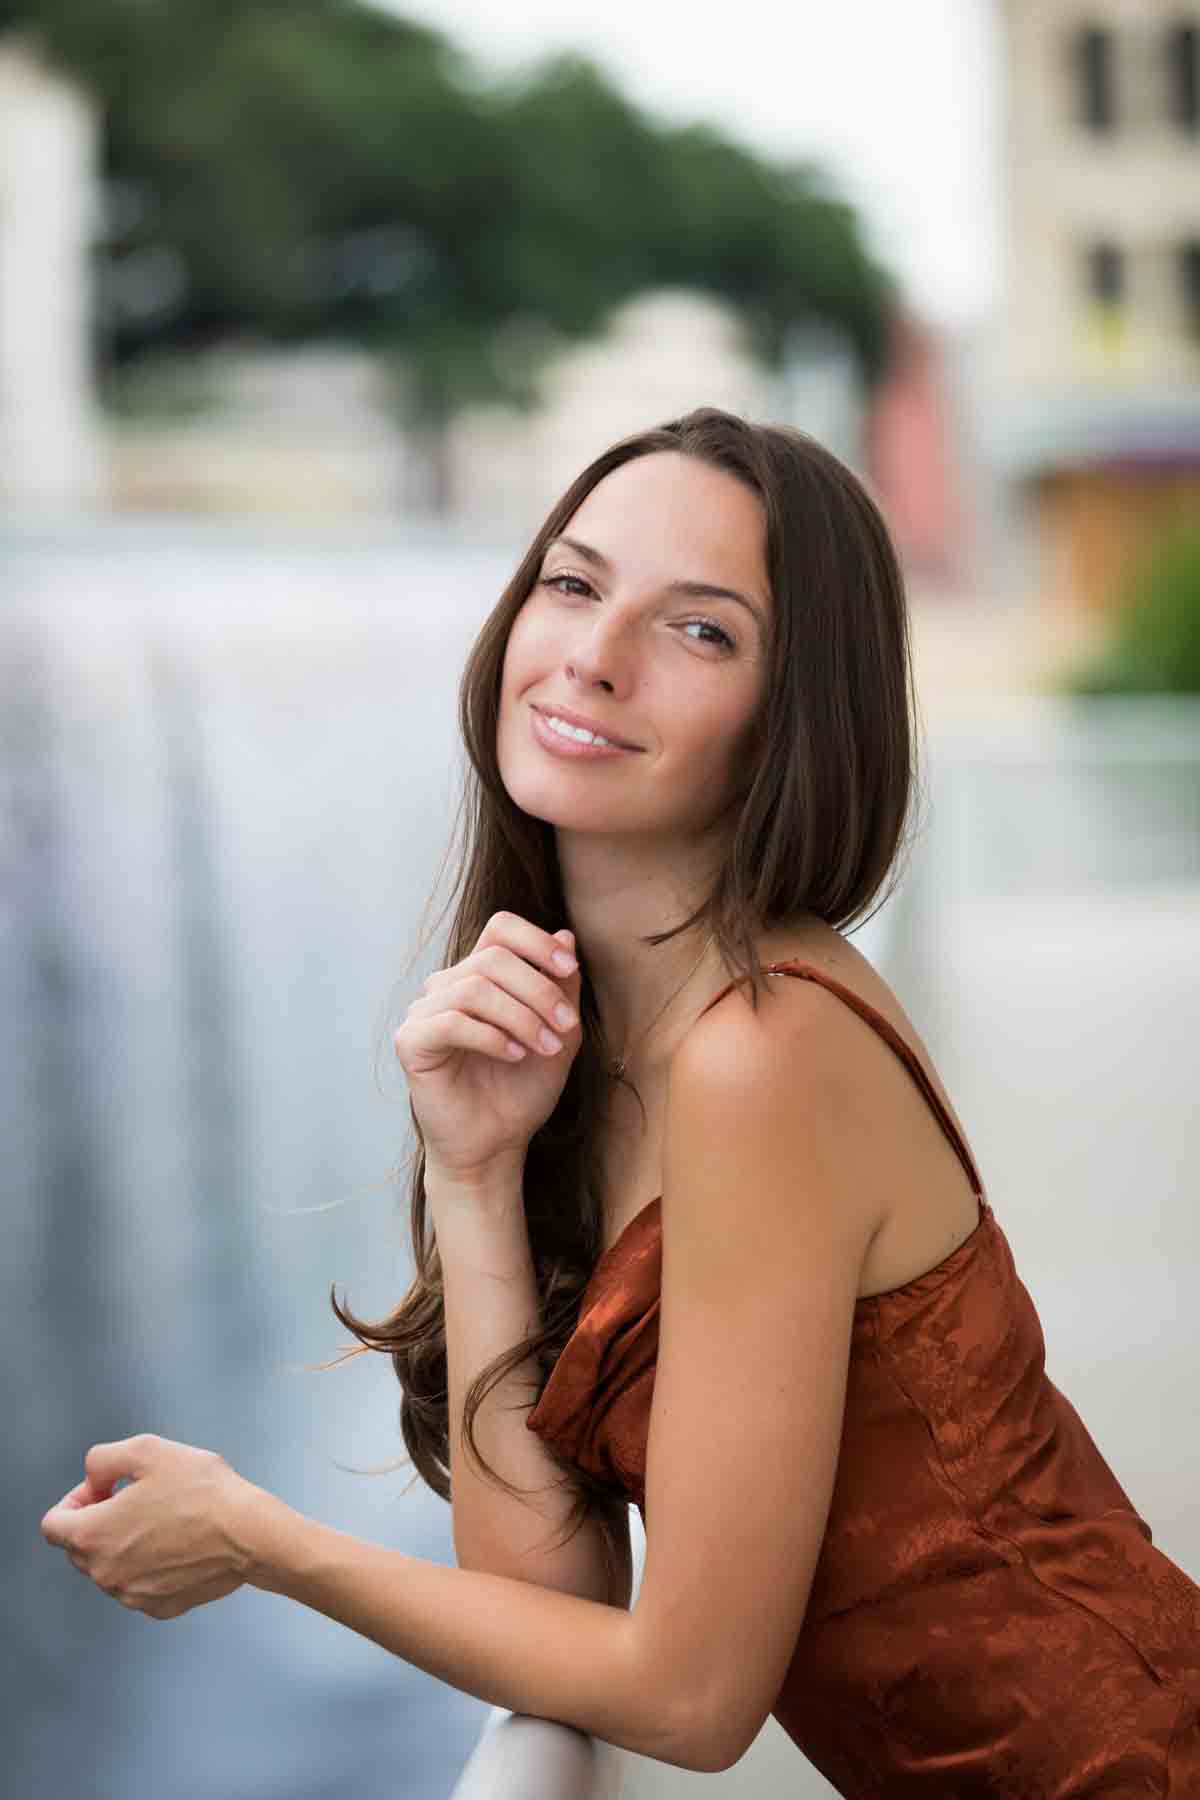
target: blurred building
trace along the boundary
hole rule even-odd
[[[773,382],[768,417],[805,429],[856,471],[881,509],[910,582],[915,578],[924,593],[964,601],[973,576],[975,492],[982,472],[972,443],[967,400],[958,368],[964,351],[951,331],[929,324],[902,302],[890,319],[886,366],[868,394],[864,394],[853,348],[845,332],[831,322],[812,319],[795,324],[788,333],[783,365]]]
[[[101,447],[92,386],[90,253],[96,209],[99,123],[94,104],[82,90],[43,60],[31,38],[0,35],[0,510],[23,513],[67,510],[95,502],[101,487]]]
[[[991,411],[995,455],[1034,537],[1037,594],[1051,605],[1103,610],[1115,600],[1132,556],[1167,513],[1200,506],[1200,3],[1182,0],[1001,0],[1005,101],[1005,296],[998,325]]]
[[[749,351],[733,308],[710,296],[686,290],[662,289],[639,295],[618,309],[603,336],[564,348],[549,367],[542,383],[543,405],[527,415],[503,406],[469,408],[455,421],[451,435],[452,494],[455,510],[482,518],[508,521],[520,537],[534,531],[553,503],[585,465],[615,440],[705,403],[760,418],[771,414],[772,388],[767,374]]]
[[[699,292],[662,289],[637,296],[617,311],[605,335],[564,349],[547,374],[542,407],[526,416],[506,407],[469,408],[452,426],[451,487],[455,512],[536,527],[552,503],[587,462],[618,437],[707,403],[752,417],[787,422],[811,434],[859,472],[882,509],[907,570],[939,589],[958,588],[965,574],[964,433],[953,390],[951,345],[905,309],[893,320],[888,368],[869,397],[864,396],[852,347],[844,333],[826,320],[799,321],[789,334],[781,369],[771,374],[750,353],[734,306]]]
[[[953,341],[901,307],[891,320],[888,367],[873,395],[863,425],[864,468],[907,572],[924,580],[930,590],[961,594],[969,573],[968,491],[971,473],[968,438],[954,384]]]
[[[841,459],[861,472],[864,456],[864,407],[855,352],[846,331],[831,321],[811,318],[791,324],[786,334],[782,366],[774,382],[772,416],[810,433]]]
[[[377,359],[364,349],[347,343],[316,341],[288,348],[247,341],[230,341],[183,358],[147,361],[136,388],[137,404],[109,423],[110,469],[109,497],[113,508],[288,517],[296,522],[393,515],[402,504],[416,458],[389,410],[386,379]]]

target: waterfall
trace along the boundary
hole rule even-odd
[[[310,1516],[413,1554],[452,1562],[449,1509],[400,1468],[371,1476],[349,1472],[400,1461],[399,1393],[387,1358],[363,1356],[331,1372],[304,1371],[350,1342],[328,1307],[330,1283],[367,1317],[389,1309],[410,1279],[404,1159],[410,1146],[407,1095],[389,1037],[434,955],[403,976],[450,825],[460,764],[453,702],[465,649],[516,562],[515,552],[388,539],[277,544],[188,525],[90,525],[67,537],[9,529],[0,550],[0,1118],[4,1147],[0,1326],[12,1457],[3,1490],[4,1741],[10,1793],[52,1792],[62,1800],[154,1791],[181,1800],[450,1792],[487,1709],[316,1613],[250,1589],[164,1625],[118,1607],[40,1540],[40,1515],[81,1477],[86,1448],[145,1430],[221,1451],[238,1471]]]

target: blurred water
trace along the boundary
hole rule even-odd
[[[53,535],[9,532],[0,549],[0,1121],[6,1254],[0,1267],[0,1324],[11,1457],[2,1508],[5,1794],[76,1800],[152,1793],[178,1800],[447,1794],[487,1710],[312,1611],[248,1590],[166,1625],[120,1609],[40,1539],[41,1512],[79,1479],[87,1447],[147,1430],[221,1450],[238,1470],[313,1517],[416,1554],[452,1561],[448,1509],[421,1486],[402,1496],[409,1472],[346,1474],[399,1457],[398,1391],[387,1359],[366,1356],[335,1372],[302,1373],[349,1341],[327,1307],[330,1282],[368,1317],[388,1309],[409,1278],[405,1189],[394,1175],[409,1145],[406,1091],[387,1042],[387,1008],[416,990],[425,965],[397,987],[448,831],[457,762],[453,697],[465,647],[513,567],[514,551],[394,541],[277,546],[228,532],[128,526]]]

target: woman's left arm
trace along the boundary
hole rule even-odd
[[[84,1482],[44,1516],[42,1534],[124,1605],[167,1619],[247,1584],[302,1602],[458,1689],[514,1712],[552,1718],[643,1755],[697,1771],[727,1768],[749,1747],[777,1695],[803,1619],[834,1483],[857,1280],[876,1222],[852,1145],[855,1044],[809,983],[782,1006],[719,1008],[695,1025],[672,1064],[664,1141],[663,1266],[659,1354],[647,1452],[647,1564],[632,1612],[504,1576],[447,1567],[364,1541],[308,1518],[239,1476],[215,1453],[145,1435],[91,1449]]]

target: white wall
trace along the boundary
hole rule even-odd
[[[79,88],[43,63],[29,41],[12,37],[0,41],[0,509],[13,512],[66,510],[95,501],[101,485],[101,453],[92,393],[88,256],[95,218],[99,123],[95,107]]]

